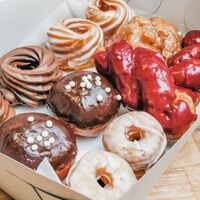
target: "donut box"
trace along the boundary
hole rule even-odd
[[[0,40],[1,44],[0,53],[1,56],[14,48],[27,45],[43,45],[47,40],[47,32],[49,27],[60,19],[65,18],[85,18],[85,15],[89,0],[42,0],[38,1],[28,0],[19,0],[5,1],[0,1],[0,18],[2,27]],[[36,172],[33,170],[0,153],[0,187],[11,196],[15,199],[46,200],[66,199],[81,200],[88,199],[87,197],[75,191],[61,183],[47,160],[43,161]],[[175,1],[169,0],[130,0],[126,2],[134,10],[135,15],[150,16],[161,16],[170,20],[176,24],[183,33],[193,29],[200,29],[200,25],[198,21],[200,15],[199,11],[200,3],[198,0],[179,0]],[[143,177],[120,199],[129,200],[145,200],[148,194],[159,179],[164,171],[168,166],[177,153],[183,146],[200,122],[200,105],[197,105],[196,110],[198,118],[180,139],[175,143],[168,143],[165,153],[156,164],[147,171]],[[78,154],[75,161],[80,160],[86,153],[94,149],[103,150],[102,140],[102,136],[100,135],[95,138],[77,138]],[[29,113],[33,112],[44,113],[52,116],[53,114],[47,107],[43,106],[33,108],[22,106],[17,106],[16,109],[17,114],[24,113]],[[121,107],[119,113],[120,116],[128,111]],[[101,101],[102,95],[96,100]],[[49,127],[52,125],[47,123],[46,126]],[[28,121],[32,121],[31,117]],[[96,71],[94,69],[89,71]]]

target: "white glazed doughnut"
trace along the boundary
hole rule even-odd
[[[127,191],[137,182],[136,178],[131,168],[125,160],[114,154],[108,152],[102,151],[96,151],[98,150],[87,153],[74,167],[72,167],[68,175],[66,182],[71,188],[81,193],[89,198],[96,200],[114,200],[118,199]]]
[[[91,21],[83,19],[77,19],[74,18],[70,19],[65,19],[61,20],[55,25],[50,27],[47,34],[48,36],[47,47],[53,51],[57,60],[62,61],[66,61],[68,68],[72,68],[72,69],[78,65],[82,65],[88,63],[93,57],[97,49],[102,46],[104,42],[102,29],[95,23]]]
[[[122,0],[92,0],[87,11],[86,15],[89,20],[93,21],[99,25],[103,30],[105,39],[107,40],[111,38],[112,36],[121,25],[128,23],[130,19],[134,16],[133,10],[127,5],[127,3]]]
[[[167,143],[166,136],[159,122],[152,116],[146,112],[142,112],[134,111],[135,112],[130,112],[119,117],[112,121],[104,131],[103,138],[103,144],[105,149],[118,155],[127,161],[130,165],[134,171],[138,171],[147,169],[157,162],[163,153],[166,147]]]

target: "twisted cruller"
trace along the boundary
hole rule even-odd
[[[93,0],[89,6],[89,7],[86,14],[87,18],[88,19],[97,23],[103,30],[105,39],[107,40],[111,38],[111,37],[121,25],[128,23],[130,19],[134,16],[133,10],[122,0]]]
[[[1,76],[4,86],[8,88],[13,92],[20,103],[25,104],[31,106],[38,106],[44,104],[51,89],[55,81],[59,80],[63,74],[59,71],[58,64],[55,60],[52,52],[44,48],[37,46],[26,46],[28,47],[23,47],[15,49],[11,51],[5,55],[0,59],[0,64]]]
[[[51,26],[47,34],[49,38],[47,44],[48,48],[53,51],[57,60],[61,61],[61,69],[67,69],[76,70],[85,68],[92,67],[94,63],[93,61],[93,57],[96,51],[99,47],[103,46],[103,33],[101,28],[95,23],[88,20],[80,19],[63,19],[53,26]]]
[[[0,125],[5,121],[15,115],[15,111],[10,105],[8,101],[4,99],[2,94],[0,92]]]

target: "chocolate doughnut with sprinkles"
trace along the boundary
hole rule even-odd
[[[45,114],[35,113],[27,113],[25,114],[19,114],[5,122],[0,128],[0,152],[12,158],[33,169],[37,169],[38,166],[45,157],[47,158],[56,172],[60,179],[64,179],[73,163],[74,163],[77,152],[77,149],[75,136],[71,128],[65,123],[60,120],[51,117]]]
[[[53,86],[52,91],[48,98],[47,103],[56,115],[56,116],[61,118],[70,123],[74,131],[77,135],[88,137],[96,137],[100,132],[110,121],[118,112],[120,105],[121,96],[117,92],[113,87],[109,81],[102,76],[94,72],[84,71],[80,71],[67,75]]]

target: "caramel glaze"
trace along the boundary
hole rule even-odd
[[[117,114],[120,104],[116,99],[117,92],[109,82],[104,77],[96,73],[92,72],[84,71],[79,71],[81,72],[76,72],[68,75],[59,81],[53,86],[52,91],[47,101],[47,103],[57,116],[62,118],[67,121],[74,124],[79,128],[84,129],[95,127],[106,123],[113,117]],[[93,87],[90,89],[84,89],[80,88],[81,79],[85,75],[92,75],[93,79],[91,82]],[[76,85],[70,92],[65,89],[65,85],[66,85],[71,81],[75,81]],[[97,76],[100,76],[102,84],[101,87],[96,86],[94,78]],[[98,102],[96,98],[98,94],[103,96],[103,102]],[[104,90],[107,86],[112,90],[108,95]]]
[[[41,162],[45,157],[49,160],[53,168],[57,171],[62,170],[68,163],[72,163],[75,159],[77,153],[77,149],[75,137],[72,130],[63,122],[44,114],[34,113],[28,113],[17,115],[6,122],[0,127],[0,152],[12,158],[33,169],[36,169]],[[40,135],[43,130],[47,130],[49,132],[49,136],[43,139],[43,141],[39,142],[35,139],[37,136]],[[55,142],[49,147],[43,147],[44,140],[50,137],[55,137]],[[47,128],[45,124],[47,120],[51,120],[53,123],[53,128]],[[33,144],[30,144],[27,141],[28,136],[34,138],[35,140]],[[34,151],[30,148],[34,144],[38,145],[38,150]],[[31,123],[26,120],[31,116],[35,118],[34,122]]]

